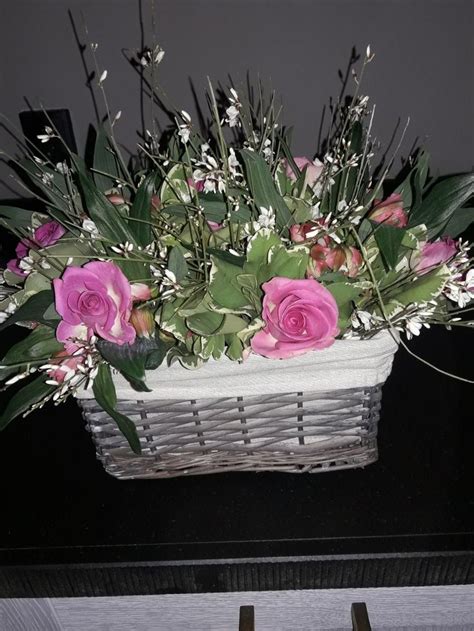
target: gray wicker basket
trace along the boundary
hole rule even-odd
[[[365,466],[377,460],[377,424],[380,416],[381,388],[390,371],[397,344],[387,333],[367,342],[343,341],[326,350],[279,362],[256,357],[244,365],[219,363],[192,372],[176,366],[157,371],[150,376],[156,381],[152,393],[135,393],[117,376],[117,409],[128,416],[136,425],[142,448],[142,456],[134,455],[113,421],[86,392],[79,399],[88,428],[96,445],[97,455],[108,473],[120,479],[157,478],[235,471],[319,472]]]
[[[121,479],[136,478],[154,478],[233,471],[253,471],[314,472],[365,466],[377,460],[377,445],[376,440],[381,398],[381,385],[369,388],[342,390],[330,392],[274,394],[259,396],[193,400],[134,401],[120,399],[117,409],[130,417],[136,425],[142,448],[142,456],[134,456],[112,419],[92,400],[82,400],[80,404],[97,449],[97,454],[107,472]]]

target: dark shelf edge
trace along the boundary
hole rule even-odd
[[[160,594],[315,589],[452,585],[474,583],[474,553],[460,551],[447,553],[428,553],[334,557],[282,559],[227,559],[178,563],[154,562],[128,563],[13,566],[0,568],[0,598],[53,597],[86,597]]]

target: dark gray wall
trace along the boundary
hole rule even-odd
[[[439,172],[469,171],[473,164],[472,88],[473,38],[473,1],[466,0],[156,0],[158,39],[167,52],[161,68],[161,81],[175,104],[194,114],[189,77],[200,91],[204,88],[206,75],[225,82],[227,75],[243,80],[248,69],[269,81],[281,96],[285,107],[284,120],[295,125],[294,144],[296,155],[313,153],[321,112],[329,96],[339,93],[338,69],[345,69],[353,44],[361,53],[369,42],[377,57],[369,67],[364,90],[377,105],[375,131],[380,140],[387,141],[399,117],[411,119],[404,155],[415,138],[420,136],[432,154],[432,166]],[[99,43],[98,55],[102,67],[109,71],[105,86],[114,109],[124,112],[117,131],[124,143],[132,148],[139,123],[138,80],[120,53],[122,48],[139,48],[140,38],[137,0],[0,0],[0,111],[16,123],[18,111],[25,108],[24,97],[50,108],[63,107],[71,109],[78,146],[83,147],[88,124],[94,116],[90,97],[84,85],[84,73],[66,9],[70,7],[81,29],[81,11],[85,16],[92,40]],[[146,30],[150,33],[150,3],[144,0]],[[0,134],[0,146],[11,148],[7,136]],[[9,195],[4,185],[0,185],[0,198]],[[0,177],[6,180],[6,171],[2,168]]]

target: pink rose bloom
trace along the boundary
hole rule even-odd
[[[444,263],[454,256],[458,252],[458,247],[455,241],[449,237],[447,238],[442,238],[434,242],[427,242],[422,247],[419,260],[415,266],[415,270],[418,272],[425,272],[439,265]]]
[[[406,226],[408,222],[408,217],[403,209],[402,196],[399,194],[393,193],[385,201],[375,200],[375,204],[373,209],[368,218],[378,223],[383,223],[395,227],[402,228]]]
[[[254,335],[251,341],[252,350],[257,354],[276,359],[283,359],[303,354],[312,350],[327,348],[333,344],[335,336],[340,332],[337,327],[338,317],[338,306],[332,294],[321,284],[313,279],[294,280],[282,277],[276,277],[263,284],[264,295],[262,316],[266,324],[265,328]]]
[[[30,273],[24,270],[20,267],[20,261],[28,255],[29,248],[44,248],[55,244],[66,232],[65,228],[60,224],[53,220],[39,226],[34,232],[33,239],[22,239],[15,248],[16,258],[11,260],[7,263],[7,267],[11,272],[24,277]]]
[[[301,172],[305,172],[305,184],[313,187],[323,171],[323,164],[318,160],[312,161],[305,157],[293,157],[294,161]],[[283,160],[286,176],[293,182],[297,181],[297,177],[287,160]]]
[[[59,384],[62,384],[68,375],[72,373],[75,373],[79,365],[83,363],[83,355],[79,353],[75,355],[73,354],[78,351],[80,347],[76,344],[68,342],[64,346],[64,350],[57,352],[51,360],[50,364],[57,364],[57,368],[48,370],[48,376]]]
[[[66,229],[62,225],[55,221],[49,221],[37,228],[34,233],[34,241],[39,248],[44,248],[53,245],[66,233]]]
[[[115,344],[133,343],[136,335],[135,329],[129,322],[132,305],[132,293],[130,284],[120,268],[111,262],[92,261],[81,267],[71,266],[66,269],[61,279],[54,279],[55,306],[62,319],[55,334],[58,340],[63,342],[76,338],[88,340],[93,333]]]

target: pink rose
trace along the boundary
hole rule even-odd
[[[30,273],[20,267],[21,260],[27,256],[29,249],[35,248],[44,248],[55,244],[66,232],[65,228],[60,224],[54,220],[45,223],[38,227],[35,231],[32,239],[22,239],[15,248],[16,258],[11,260],[7,264],[7,268],[12,272],[20,276],[26,276]]]
[[[301,172],[305,172],[305,184],[313,187],[323,171],[323,164],[317,159],[313,161],[305,157],[293,157],[294,161],[296,165]],[[287,160],[283,160],[286,176],[293,182],[297,181],[297,177]]]
[[[49,221],[37,228],[34,233],[34,241],[39,248],[44,248],[53,245],[66,233],[66,229],[62,225],[55,221]]]
[[[322,349],[331,346],[339,332],[337,327],[338,315],[337,303],[331,293],[321,284],[313,279],[294,280],[282,277],[276,277],[263,284],[264,295],[262,316],[266,325],[264,329],[255,334],[251,341],[252,350],[256,353],[270,358],[283,359],[303,354],[311,350]]]
[[[388,198],[383,201],[379,200],[375,200],[375,204],[373,209],[368,218],[378,223],[383,223],[395,227],[402,228],[406,226],[408,222],[408,218],[407,215],[403,209],[402,198],[400,194],[393,193]]]
[[[56,331],[57,340],[64,342],[75,338],[88,339],[94,333],[109,341],[120,345],[134,342],[136,333],[129,321],[132,305],[132,294],[129,282],[118,266],[111,262],[92,261],[81,267],[71,266],[66,269],[61,279],[53,279],[56,311],[63,317]]]
[[[449,238],[442,238],[434,242],[427,242],[422,247],[419,260],[415,266],[415,270],[418,272],[425,272],[447,261],[457,253],[458,247],[455,241],[448,237]]]
[[[335,245],[327,235],[313,246],[310,251],[310,261],[308,269],[308,275],[317,278],[325,271],[334,272],[339,271],[350,277],[356,277],[363,260],[362,256],[358,249],[352,246],[343,246]]]

